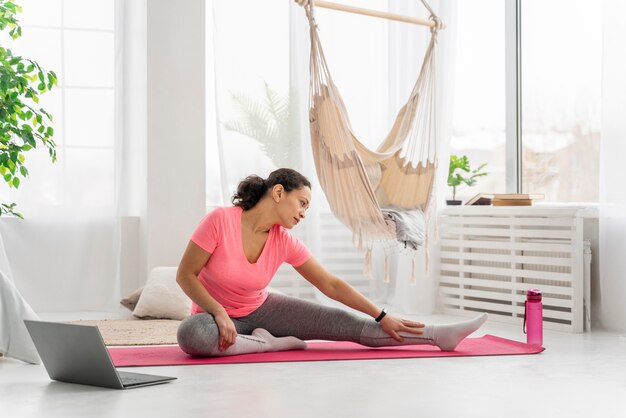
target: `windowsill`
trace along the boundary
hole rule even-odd
[[[474,205],[446,206],[441,208],[440,212],[446,214],[465,214],[469,213],[482,214],[496,213],[505,215],[510,213],[513,214],[523,212],[545,212],[547,215],[560,213],[573,215],[585,218],[598,218],[599,203],[555,202],[538,202],[530,206],[503,206],[481,205]]]

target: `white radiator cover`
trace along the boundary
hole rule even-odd
[[[478,312],[489,311],[491,320],[513,323],[523,325],[525,295],[527,289],[537,288],[543,291],[544,328],[572,332],[580,332],[590,329],[590,270],[591,256],[590,241],[584,237],[584,220],[595,216],[590,208],[538,205],[522,207],[463,206],[445,208],[439,216],[439,307],[445,313],[473,316]]]

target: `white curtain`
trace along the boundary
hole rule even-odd
[[[117,278],[118,254],[117,224],[114,216],[92,216],[74,213],[70,216],[47,217],[34,215],[24,220],[8,219],[2,222],[0,231],[15,284],[36,312],[77,311],[109,311],[119,300],[119,291]]]
[[[626,248],[626,196],[623,183],[624,157],[626,153],[626,119],[623,114],[626,104],[626,49],[624,42],[626,35],[626,27],[620,18],[626,14],[626,3],[619,0],[605,0],[603,21],[602,104],[602,126],[600,172],[599,264],[600,268],[599,282],[593,290],[598,292],[594,299],[600,324],[607,329],[626,332],[626,260],[624,252]]]
[[[5,276],[11,277],[22,295],[36,312],[69,311],[109,311],[118,305],[120,292],[119,281],[119,252],[120,248],[119,209],[120,172],[122,165],[119,130],[120,112],[119,100],[121,80],[118,71],[121,43],[120,14],[124,3],[120,0],[101,1],[86,10],[81,3],[51,3],[44,0],[26,0],[20,3],[24,11],[20,18],[25,36],[15,41],[15,50],[37,61],[47,69],[56,70],[60,86],[42,97],[43,106],[54,116],[58,157],[55,165],[38,149],[26,154],[30,177],[22,182],[20,189],[2,193],[2,201],[15,201],[26,219],[0,218],[0,236],[4,245],[0,247],[0,267]]]
[[[289,167],[298,170],[314,181],[314,173],[309,170],[303,160],[309,149],[306,104],[308,92],[308,60],[300,61],[302,68],[294,67],[289,55],[301,53],[293,39],[303,33],[295,30],[290,16],[303,10],[293,2],[260,2],[256,0],[233,0],[226,2],[207,2],[207,47],[206,120],[207,124],[206,147],[206,181],[207,211],[216,206],[228,205],[239,181],[252,174],[265,177],[276,168]],[[271,285],[295,297],[313,297],[313,290],[291,267],[283,266]],[[307,222],[291,231],[315,250],[308,237],[309,228],[316,222]],[[301,48],[308,48],[305,42]],[[270,95],[274,99],[270,105]]]
[[[267,140],[272,137],[276,143],[289,144],[286,134],[292,122],[286,113],[277,111],[269,105],[268,94],[274,94],[274,103],[286,103],[289,99],[289,10],[287,3],[250,0],[207,2],[207,81],[206,85],[207,107],[207,145],[207,206],[230,205],[230,199],[239,181],[251,174],[266,176],[278,166],[289,166],[299,170],[297,159],[283,158],[281,149]],[[273,132],[269,132],[270,127],[276,128]]]
[[[436,224],[437,210],[433,210],[427,233],[428,237],[427,247],[420,249],[417,258],[417,280],[415,284],[411,283],[412,263],[412,256],[402,252],[398,253],[392,266],[395,270],[389,285],[380,284],[383,270],[382,256],[378,258],[377,294],[386,304],[403,312],[418,314],[429,314],[436,310],[436,296],[438,281],[436,261],[438,257],[437,251],[438,243]],[[447,26],[438,36],[437,67],[437,105],[438,155],[439,167],[435,184],[435,199],[437,207],[443,207],[447,190],[447,165],[451,133],[454,86],[454,65],[456,34],[456,1],[430,1],[429,4]],[[423,53],[427,45],[428,38],[424,28],[394,23],[390,23],[389,52],[389,110],[391,114],[403,104],[419,70]],[[390,11],[411,16],[425,16],[425,11],[420,1],[399,2],[389,1]]]
[[[24,319],[35,320],[40,319],[16,287],[12,279],[10,266],[7,259],[2,237],[0,234],[0,354],[16,358],[33,363],[39,363],[39,357],[23,322]]]

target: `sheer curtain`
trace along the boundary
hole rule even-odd
[[[626,14],[626,4],[618,0],[605,0],[603,17],[602,126],[600,169],[600,185],[599,254],[600,275],[597,290],[599,295],[593,299],[598,302],[598,316],[602,327],[626,333],[626,306],[623,302],[626,298],[626,258],[623,253],[626,246],[626,199],[623,182],[623,158],[626,153],[626,120],[623,115],[626,104],[626,48],[623,41],[626,37],[626,28],[620,18]]]
[[[248,175],[256,174],[264,177],[280,165],[300,169],[295,151],[288,148],[295,144],[288,135],[293,124],[291,116],[289,94],[289,9],[286,2],[273,2],[250,0],[234,0],[226,2],[207,2],[207,85],[207,148],[207,206],[229,205],[231,196],[239,182]]]
[[[51,2],[44,0],[22,0],[23,14],[19,15],[24,35],[11,45],[15,52],[38,61],[44,68],[57,72],[60,86],[42,97],[42,106],[54,116],[55,140],[57,144],[58,162],[53,165],[42,150],[32,150],[25,156],[30,175],[17,190],[8,190],[3,185],[1,196],[2,202],[16,202],[26,219],[0,218],[0,232],[4,251],[0,265],[5,275],[10,275],[23,296],[37,312],[64,311],[110,310],[119,300],[119,248],[118,196],[119,186],[116,182],[116,171],[120,168],[119,137],[116,127],[118,122],[119,76],[116,69],[120,62],[118,55],[121,32],[119,26],[120,0],[104,0],[86,3],[73,1]]]
[[[307,100],[308,79],[300,78],[299,73],[309,74],[306,59],[302,68],[295,68],[290,61],[290,53],[299,52],[293,38],[303,33],[294,31],[289,17],[295,8],[301,9],[292,2],[260,2],[256,0],[234,0],[226,2],[207,2],[207,50],[206,117],[207,124],[206,143],[206,201],[207,211],[222,205],[231,205],[230,199],[238,183],[246,176],[253,174],[265,177],[276,168],[289,167],[298,170],[314,181],[314,175],[303,161],[308,150],[308,129],[306,109],[300,106],[301,100]],[[306,298],[314,297],[312,288],[289,266],[282,266],[271,285],[290,295]],[[306,222],[293,229],[292,233],[314,248],[311,244],[309,229],[315,222]],[[314,193],[319,193],[319,187],[313,187]]]
[[[395,269],[396,273],[388,286],[381,284],[382,266],[381,257],[378,264],[378,297],[391,306],[405,312],[419,314],[429,314],[436,310],[436,294],[438,283],[436,263],[437,255],[437,230],[436,225],[437,211],[434,207],[427,233],[429,237],[426,248],[420,249],[417,260],[417,281],[415,285],[411,283],[412,257],[401,253],[396,255]],[[438,155],[439,167],[435,184],[435,199],[437,207],[442,207],[447,193],[447,165],[451,133],[454,86],[454,64],[456,36],[456,1],[430,1],[429,4],[448,27],[438,34],[437,91],[437,105]],[[389,107],[390,117],[403,104],[420,68],[421,60],[429,38],[423,28],[395,23],[389,23]],[[399,2],[389,1],[390,11],[411,16],[424,16],[426,12],[420,2]]]

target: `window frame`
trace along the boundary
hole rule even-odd
[[[505,124],[506,187],[507,193],[522,193],[522,187],[522,105],[522,101],[521,32],[521,0],[507,0],[505,4],[505,77],[506,81],[505,94],[506,119]]]
[[[115,44],[120,42],[122,22],[120,18],[121,8],[119,0],[109,0],[113,10],[113,26],[109,28],[97,28],[86,26],[78,26],[66,23],[65,12],[69,6],[65,1],[61,0],[58,5],[61,20],[57,23],[38,23],[20,22],[20,26],[25,30],[33,29],[54,31],[60,35],[60,68],[45,68],[56,71],[60,81],[54,89],[59,91],[60,99],[60,115],[55,115],[58,125],[54,126],[56,131],[62,133],[55,136],[57,156],[61,157],[67,155],[67,151],[82,150],[91,150],[112,152],[113,156],[112,165],[113,177],[109,178],[113,199],[117,200],[119,186],[115,174],[119,164],[118,157],[116,151],[119,144],[119,130],[122,122],[119,108],[122,102],[121,87],[122,82],[120,70],[122,65],[121,58],[115,55]],[[110,144],[68,144],[67,138],[68,102],[66,94],[78,91],[106,91],[112,93],[112,103],[113,129]],[[113,47],[112,55],[113,61],[111,85],[77,84],[68,84],[66,80],[67,68],[67,42],[66,35],[71,32],[78,33],[99,33],[113,36]],[[37,205],[42,207],[49,211],[65,211],[74,206],[85,205],[71,199],[66,185],[71,176],[68,172],[68,163],[59,159],[56,164],[58,164],[62,179],[62,185],[57,202],[48,202]],[[9,190],[9,198],[14,200],[17,190]],[[109,207],[110,204],[94,206],[98,208]],[[26,208],[27,204],[23,203],[19,205]]]

